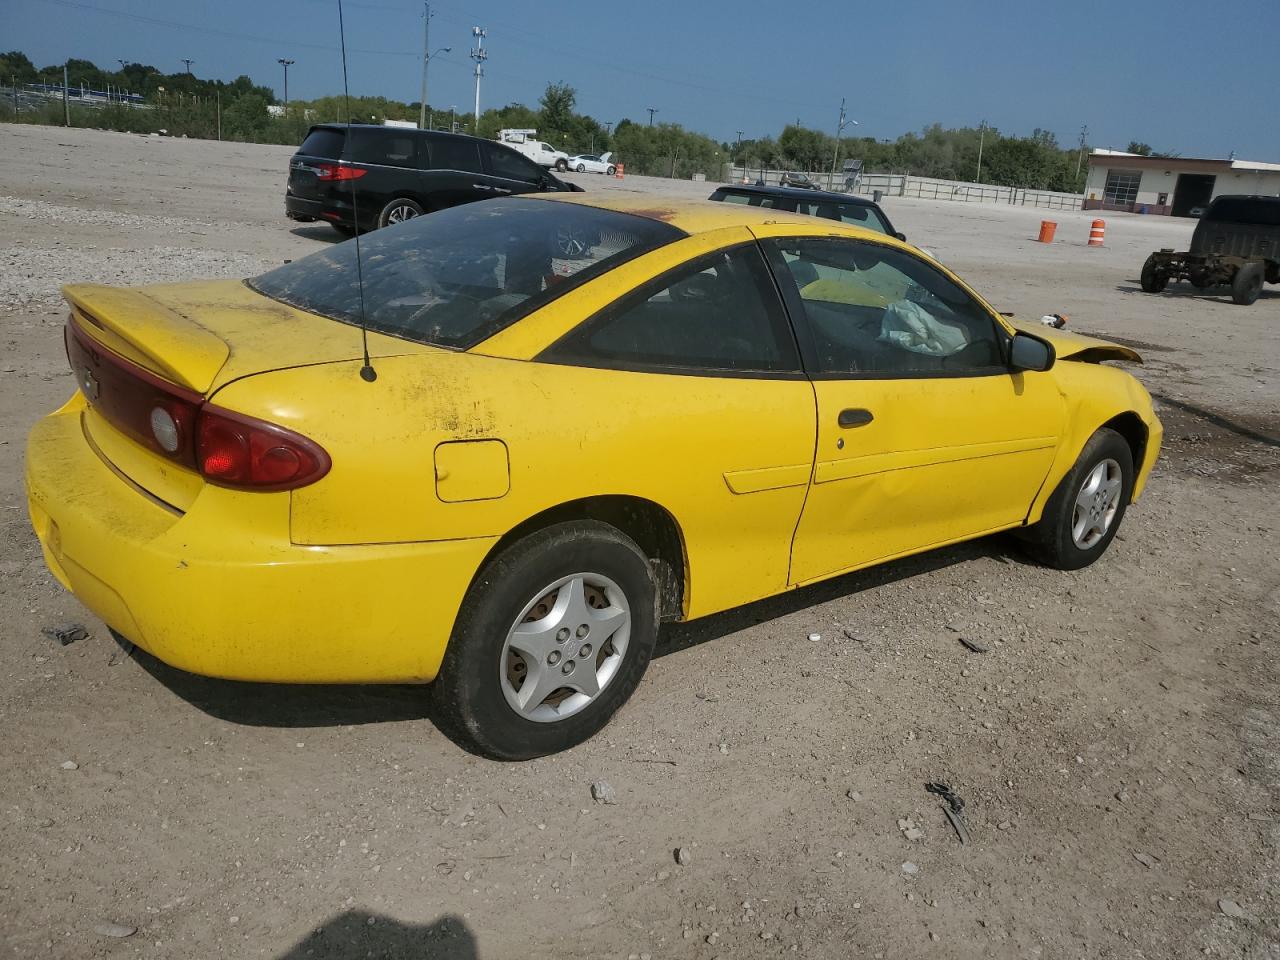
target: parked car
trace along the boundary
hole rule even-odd
[[[464,135],[371,125],[351,125],[323,124],[313,127],[291,160],[285,198],[286,216],[297,221],[325,220],[342,235],[388,226],[428,212],[499,195],[582,190],[580,186],[565,183],[505,145]]]
[[[729,202],[789,211],[838,221],[893,236],[904,241],[906,236],[894,229],[888,216],[878,204],[871,200],[853,195],[791,187],[731,184],[717,188],[708,199],[715,201]]]
[[[807,174],[789,171],[781,174],[780,179],[780,187],[794,187],[792,188],[818,190],[817,184],[809,178]]]
[[[616,172],[616,166],[611,162],[612,152],[607,152],[601,155],[578,155],[569,158],[568,165],[569,169],[579,172],[598,173],[613,176]]]
[[[1141,288],[1148,293],[1162,293],[1170,280],[1186,280],[1199,289],[1206,290],[1219,285],[1229,285],[1233,303],[1251,306],[1262,293],[1264,282],[1280,284],[1280,197],[1240,195],[1223,195],[1214,199],[1196,225],[1188,252],[1165,249],[1152,253],[1144,263],[1140,277]]]
[[[550,144],[536,139],[536,130],[531,128],[525,129],[508,128],[499,131],[498,141],[515,150],[542,167],[563,172],[569,169],[569,157],[566,152],[556,149]]]
[[[951,272],[893,238],[769,209],[639,196],[554,194],[456,206],[286,264],[254,278],[141,287],[68,286],[67,348],[77,392],[32,429],[25,457],[31,519],[52,573],[113,629],[172,666],[210,676],[278,682],[432,682],[435,719],[467,748],[499,759],[527,758],[567,748],[596,733],[637,687],[653,652],[659,621],[694,619],[898,557],[1004,530],[1019,531],[1035,557],[1058,570],[1084,567],[1101,557],[1151,472],[1163,434],[1146,390],[1124,370],[1098,361],[1139,358],[1130,348],[1004,318]],[[565,230],[585,245],[574,260],[558,255]],[[1094,579],[1094,608],[1105,609],[1106,578]]]

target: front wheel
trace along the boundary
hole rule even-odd
[[[580,163],[575,167],[576,172],[580,173],[584,173],[586,170],[585,164]]]
[[[1232,280],[1231,287],[1232,298],[1234,303],[1240,305],[1252,305],[1259,297],[1263,288],[1264,276],[1264,270],[1262,264],[1254,262],[1245,264],[1238,268]]]
[[[1146,259],[1141,272],[1140,281],[1142,289],[1149,293],[1160,293],[1166,288],[1168,281],[1167,275],[1158,267],[1156,258],[1153,253]]]
[[[606,171],[606,176],[611,177],[615,176],[616,172],[616,167],[612,165],[609,165]]]
[[[1132,494],[1134,475],[1132,452],[1126,440],[1114,430],[1102,428],[1091,437],[1071,471],[1064,477],[1046,503],[1041,520],[1025,533],[1030,553],[1047,566],[1067,570],[1084,568],[1100,557],[1116,534]]]
[[[381,211],[378,218],[378,227],[382,228],[406,221],[422,215],[424,211],[421,205],[409,198],[396,198],[389,202]]]
[[[655,643],[658,618],[655,579],[649,563],[637,545],[617,529],[593,520],[552,525],[512,545],[487,564],[470,588],[459,613],[439,675],[432,686],[436,720],[441,729],[467,750],[497,760],[524,760],[565,750],[595,735],[630,696],[646,670]]]

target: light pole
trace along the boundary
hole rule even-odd
[[[735,159],[742,160],[741,151],[741,145],[744,132],[745,131],[737,130],[737,140],[734,153]],[[745,161],[743,161],[743,179],[746,180],[746,168]]]
[[[294,64],[296,60],[280,58],[277,62],[284,68],[284,113],[287,120],[288,96],[288,70],[289,66]]]
[[[984,118],[980,123],[980,142],[977,163],[977,172],[975,182],[981,183],[981,171],[982,157],[985,135],[985,130],[987,123]]]
[[[430,2],[424,2],[424,25],[423,58],[420,109],[419,128],[425,128],[427,119],[428,68],[430,59],[442,52],[451,52],[452,48],[447,46],[438,49],[433,52],[429,52],[429,23],[434,14],[430,11]]]
[[[646,108],[649,114],[649,127],[653,127],[654,115],[659,112],[659,108],[654,108],[650,107]]]
[[[840,139],[844,128],[849,124],[858,125],[858,121],[846,118],[845,102],[845,98],[842,98],[838,121],[833,158],[829,187],[833,188],[840,147]]]
[[[186,71],[189,76],[191,75],[191,65],[195,62],[194,59],[188,58],[180,58],[181,62],[185,63]]]
[[[472,50],[469,57],[475,61],[474,75],[475,83],[475,92],[474,115],[476,127],[478,128],[480,101],[480,82],[483,75],[483,69],[482,65],[488,54],[483,48],[483,43],[486,33],[484,28],[476,26],[472,28],[476,44]]]

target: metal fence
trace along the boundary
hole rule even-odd
[[[862,195],[873,195],[878,191],[884,196],[965,202],[990,203],[1068,210],[1082,209],[1084,196],[1079,194],[919,177],[909,175],[865,173],[851,177],[826,171],[805,173],[814,184],[823,189]],[[779,184],[785,171],[765,168],[731,167],[726,178],[732,182]]]

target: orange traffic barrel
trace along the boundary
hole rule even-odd
[[[615,179],[624,179],[624,164],[618,163],[615,167]]]
[[[1039,237],[1037,242],[1046,243],[1052,243],[1056,232],[1057,222],[1045,220],[1041,222]]]
[[[1091,246],[1099,246],[1103,245],[1104,241],[1105,221],[1101,219],[1095,219],[1092,223],[1088,243]]]

